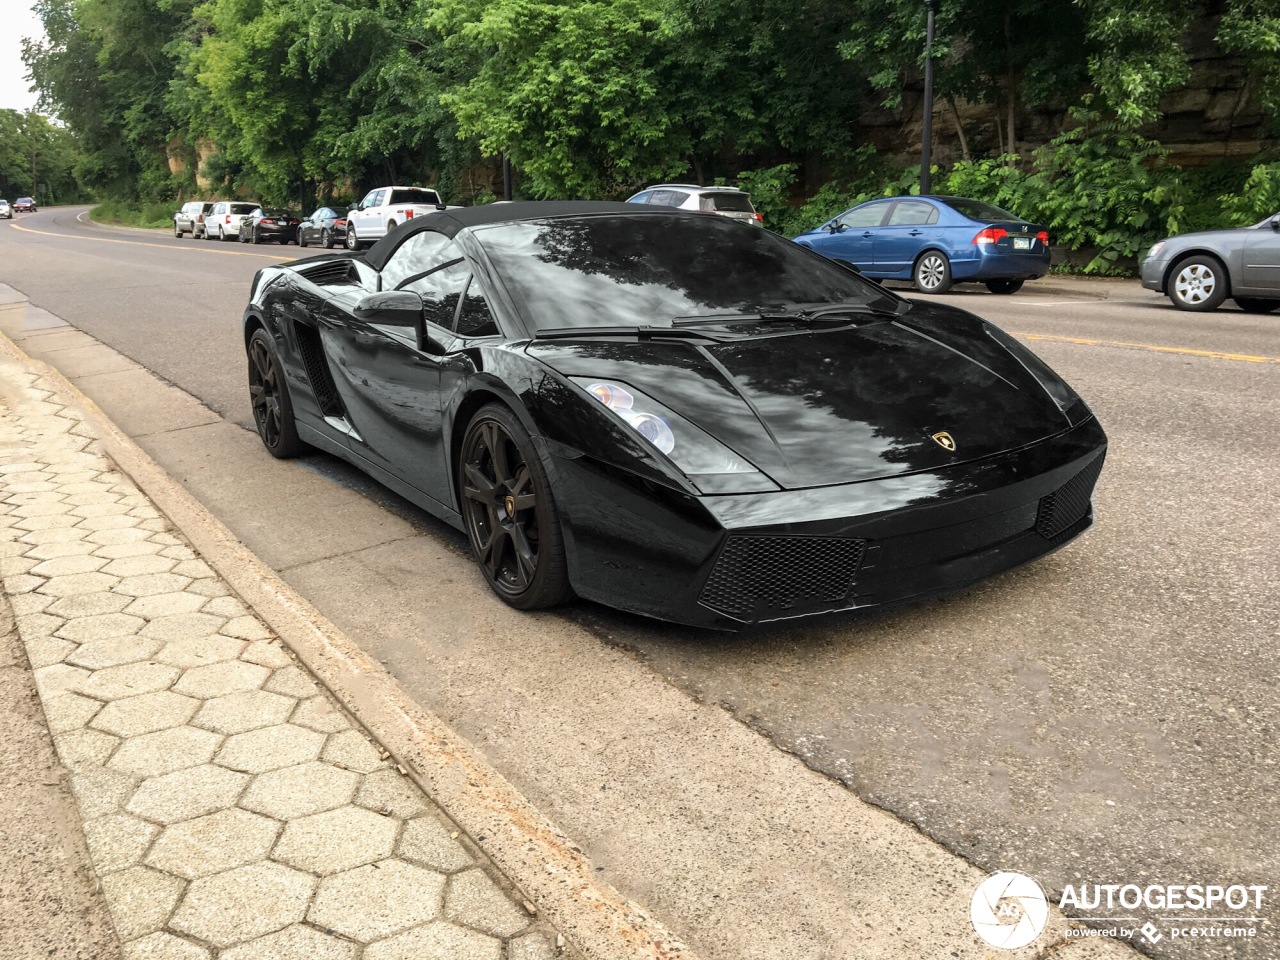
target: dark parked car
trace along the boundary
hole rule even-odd
[[[315,447],[348,460],[392,489],[465,532],[483,576],[505,602],[522,609],[555,605],[573,594],[650,616],[716,628],[877,605],[965,585],[1050,552],[1091,526],[1091,494],[1103,462],[1107,438],[1086,404],[1028,348],[995,326],[954,307],[908,301],[773,233],[724,218],[654,206],[596,202],[520,202],[451,210],[412,218],[364,253],[328,255],[265,268],[256,274],[243,325],[253,417],[268,452],[285,458]]]
[[[37,205],[35,200],[30,197],[19,197],[13,202],[12,206],[13,210],[21,212],[37,212]]]
[[[302,220],[298,227],[297,242],[301,248],[314,244],[330,249],[344,244],[346,233],[346,219],[347,208],[321,207]]]
[[[1189,233],[1159,242],[1151,248],[1141,266],[1142,286],[1167,295],[1176,308],[1192,311],[1213,311],[1229,296],[1245,312],[1268,313],[1280,307],[1280,212],[1250,227]]]
[[[942,294],[959,282],[983,282],[993,294],[1014,294],[1026,280],[1045,276],[1050,266],[1049,236],[1045,228],[1021,219],[1011,213],[981,201],[947,196],[912,196],[877,200],[859,205],[794,239],[829,258],[852,265],[870,279],[910,279],[918,291],[928,294]]]
[[[174,215],[174,234],[176,238],[180,238],[185,234],[190,233],[193,239],[199,239],[204,235],[205,217],[213,206],[213,202],[189,201],[182,206]]]
[[[296,241],[300,222],[299,214],[277,208],[257,208],[242,220],[239,232],[240,242],[258,244],[269,241],[284,244]]]

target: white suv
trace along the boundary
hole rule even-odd
[[[219,240],[226,241],[239,236],[241,221],[262,205],[256,202],[221,201],[214,203],[205,217],[204,239],[209,240]]]
[[[737,188],[721,186],[707,187],[689,184],[660,184],[648,188],[629,198],[627,202],[673,207],[679,209],[714,213],[734,219],[759,225],[763,225],[763,216],[756,211],[750,201],[749,194]]]

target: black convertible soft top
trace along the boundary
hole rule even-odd
[[[471,207],[451,209],[413,217],[398,226],[385,237],[374,244],[365,255],[365,261],[379,272],[391,254],[408,236],[429,228],[451,237],[463,229],[482,225],[560,217],[615,213],[638,214],[669,214],[682,212],[673,208],[611,201],[519,201],[494,203]]]

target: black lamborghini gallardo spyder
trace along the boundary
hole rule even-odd
[[[407,221],[366,252],[328,255],[261,270],[243,324],[253,415],[267,451],[284,458],[317,448],[349,461],[401,495],[465,531],[482,573],[500,598],[518,608],[547,607],[575,595],[638,613],[690,624],[726,627],[881,604],[962,586],[1045,554],[1074,538],[1092,523],[1091,495],[1103,463],[1107,438],[1086,403],[1026,347],[986,321],[947,305],[907,301],[781,236],[717,216],[618,203],[544,201],[441,211]]]

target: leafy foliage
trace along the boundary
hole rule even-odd
[[[1248,225],[1259,222],[1280,212],[1280,162],[1254,166],[1241,190],[1218,198],[1222,204],[1228,223],[1239,226]]]

